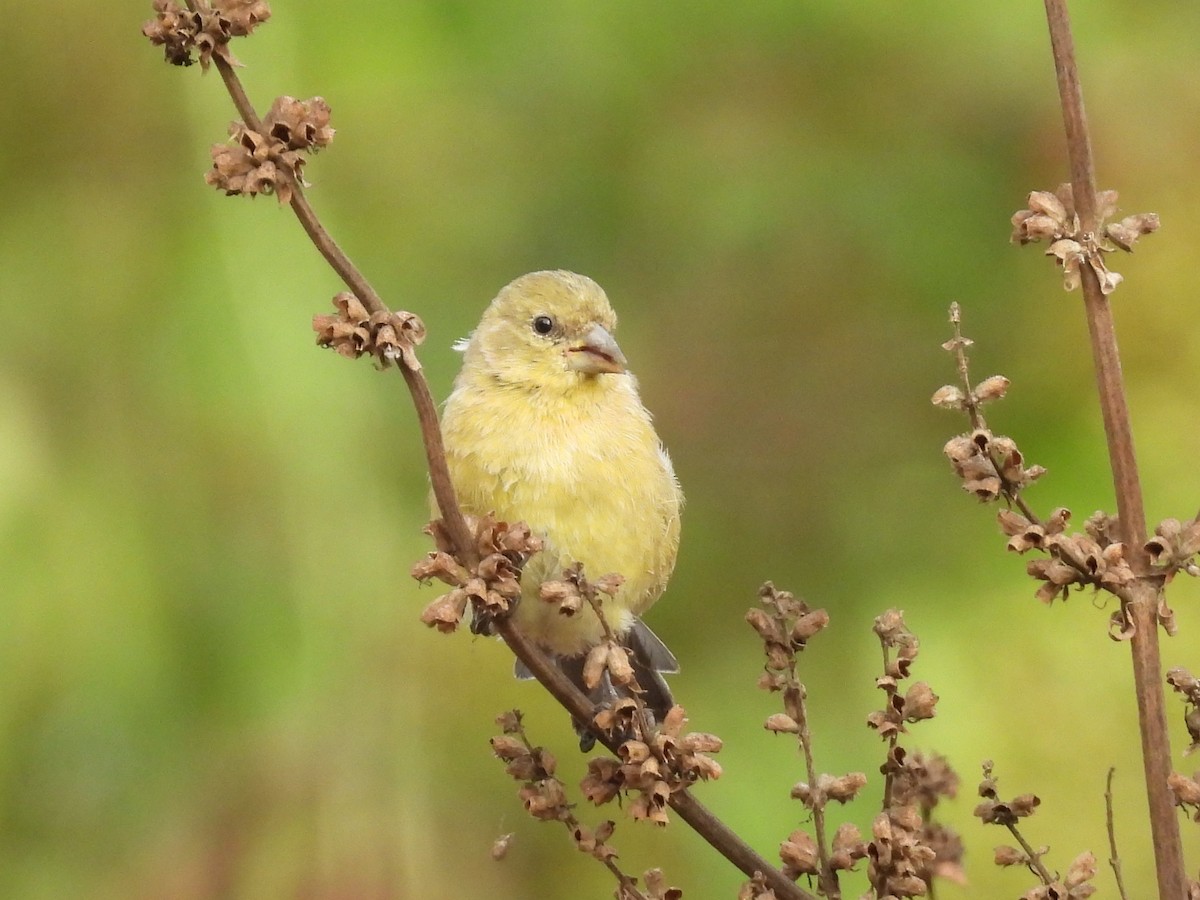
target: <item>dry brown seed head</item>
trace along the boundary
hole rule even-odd
[[[507,734],[491,738],[490,743],[495,755],[502,760],[511,761],[530,753],[524,741]]]
[[[1089,851],[1085,851],[1076,857],[1069,868],[1064,880],[1067,887],[1072,888],[1078,886],[1095,877],[1097,872],[1096,857]],[[1071,896],[1084,896],[1076,893]]]
[[[766,665],[770,668],[778,670],[784,670],[790,668],[793,656],[790,650],[782,643],[768,642],[765,646],[767,661]]]
[[[802,830],[798,829],[791,833],[788,837],[780,846],[780,857],[786,867],[798,874],[816,875],[819,869],[819,858],[816,844],[812,837]]]
[[[658,728],[661,732],[672,735],[678,735],[684,725],[688,722],[686,711],[682,706],[676,704],[669,709],[662,722]]]
[[[1000,845],[994,848],[994,864],[1001,867],[1006,867],[1016,865],[1027,865],[1030,859],[1021,851],[1016,848],[1005,845]]]
[[[1037,796],[1032,794],[1022,794],[1013,799],[1010,804],[1013,814],[1019,817],[1026,817],[1032,815],[1041,802]]]
[[[1176,806],[1200,806],[1200,784],[1195,780],[1173,771],[1168,777],[1168,786],[1175,798]]]
[[[819,783],[828,797],[832,800],[844,804],[852,800],[865,785],[867,781],[865,773],[855,772],[835,778],[828,776],[820,776]]]
[[[586,687],[591,690],[598,686],[603,675],[608,658],[608,643],[601,643],[591,648],[586,656],[582,672],[582,679]]]
[[[589,760],[587,774],[581,781],[581,791],[588,800],[596,805],[601,805],[614,799],[619,793],[623,780],[619,763],[615,760],[608,757],[596,757]]]
[[[692,732],[683,736],[680,742],[681,749],[690,753],[715,753],[721,751],[724,742],[717,736],[710,733]]]
[[[1010,384],[1009,379],[1001,375],[995,375],[988,378],[976,385],[973,392],[978,402],[984,403],[1000,399],[1004,397]]]
[[[1030,521],[1024,516],[1010,509],[1001,509],[997,515],[997,520],[1002,530],[1006,535],[1011,536],[1018,535],[1030,527]]]
[[[978,448],[969,435],[958,435],[947,442],[943,448],[943,453],[955,464],[962,463],[978,454]]]
[[[746,612],[745,619],[764,640],[783,644],[784,639],[783,634],[775,618],[771,616],[764,610],[758,607],[753,607]]]
[[[425,608],[420,617],[422,622],[428,626],[437,628],[441,633],[449,633],[454,632],[461,621],[469,598],[462,588],[457,588],[437,598]]]
[[[502,729],[505,734],[513,734],[519,732],[521,725],[521,721],[522,715],[519,710],[514,709],[505,712],[496,718],[495,723]]]
[[[953,385],[944,385],[935,392],[931,399],[932,404],[940,408],[957,410],[964,408],[965,396],[960,388]]]
[[[830,620],[827,611],[823,609],[817,609],[803,614],[797,618],[791,632],[790,637],[793,645],[798,649],[804,646],[807,641],[828,626]]]
[[[806,782],[798,782],[790,789],[790,798],[799,800],[806,806],[810,807],[814,805],[815,800],[820,799],[820,795]]]

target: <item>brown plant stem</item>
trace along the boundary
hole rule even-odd
[[[788,671],[789,683],[784,692],[785,706],[798,725],[797,739],[803,754],[806,776],[810,785],[817,785],[820,774],[816,768],[812,750],[812,737],[805,700],[806,689],[799,681],[796,674],[793,655],[793,664]],[[830,865],[825,824],[825,808],[823,800],[812,805],[813,829],[817,846],[820,869],[818,883],[824,895],[832,900],[841,900],[840,886],[836,871]]]
[[[1106,826],[1110,850],[1109,864],[1114,873],[1115,880],[1121,900],[1129,900],[1123,880],[1121,863],[1117,847],[1116,838],[1113,805],[1113,795],[1112,786],[1115,773],[1115,767],[1110,767],[1107,774],[1105,794]]]
[[[669,801],[671,808],[712,846],[750,878],[760,872],[779,900],[817,900],[814,896],[789,879],[777,868],[766,861],[751,848],[734,832],[688,791],[684,790],[672,795]]]
[[[1156,614],[1159,587],[1147,577],[1150,565],[1144,549],[1147,535],[1143,502],[1110,305],[1091,266],[1081,265],[1082,288],[1117,504],[1120,532],[1131,568],[1141,577],[1131,588],[1128,605],[1136,631],[1130,642],[1159,895],[1162,900],[1186,897],[1186,881],[1180,834],[1167,779],[1171,770]],[[1093,232],[1097,226],[1095,172],[1066,0],[1044,0],[1066,133],[1074,201],[1083,232]]]
[[[449,474],[436,406],[420,366],[410,367],[403,358],[397,362],[413,400],[423,440],[433,490],[438,507],[461,560],[468,565],[478,562],[475,542],[463,516]],[[765,860],[685,789],[672,795],[668,804],[706,841],[750,878],[760,872],[780,900],[817,900],[784,875],[782,871]],[[578,721],[591,721],[595,712],[595,706],[510,619],[497,619],[494,630],[548,692]],[[305,197],[301,185],[294,182],[291,207],[316,248],[371,313],[388,309],[370,284],[326,230]],[[260,132],[262,124],[233,68],[220,57],[213,58],[234,104],[247,127]],[[196,11],[196,0],[184,0],[189,9]]]
[[[1052,884],[1055,879],[1045,867],[1038,852],[1031,846],[1017,828],[1014,822],[1006,822],[1005,824],[1011,834],[1021,847],[1028,861],[1027,865],[1031,872],[1038,876],[1044,885]]]

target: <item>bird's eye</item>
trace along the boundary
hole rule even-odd
[[[544,315],[538,315],[532,321],[532,327],[535,332],[540,335],[548,335],[554,328],[554,321],[550,316]]]

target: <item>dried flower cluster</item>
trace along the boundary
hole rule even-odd
[[[827,863],[822,864],[820,847],[815,839],[802,829],[795,829],[780,846],[780,857],[784,864],[783,872],[790,878],[796,879],[802,876],[816,877],[819,883],[830,872],[853,870],[859,861],[867,855],[867,846],[858,827],[851,823],[844,823],[835,830],[828,853]]]
[[[960,411],[967,415],[972,430],[956,436],[946,443],[943,449],[964,489],[983,502],[992,502],[1002,497],[1011,503],[1017,501],[1023,488],[1045,474],[1045,469],[1037,465],[1026,467],[1023,455],[1014,440],[1004,435],[995,435],[988,427],[982,412],[983,405],[1004,398],[1010,385],[1010,380],[1001,375],[993,375],[973,385],[970,378],[967,350],[974,342],[961,333],[961,310],[956,302],[950,307],[950,318],[954,331],[953,337],[942,344],[942,348],[955,356],[960,385],[943,385],[932,395],[931,402],[939,408]]]
[[[700,781],[719,778],[722,771],[720,765],[708,755],[721,750],[722,741],[714,735],[700,732],[681,733],[687,719],[683,708],[676,705],[652,731],[624,741],[617,749],[617,758],[602,756],[589,759],[587,774],[581,784],[582,793],[592,804],[601,805],[621,796],[632,797],[626,809],[635,820],[648,820],[661,826],[669,822],[667,808],[672,795]],[[631,714],[635,707],[634,701],[624,698],[613,704],[614,710],[605,710],[596,720],[597,727],[609,731],[625,727],[639,732],[639,720]]]
[[[889,744],[881,771],[885,778],[883,810],[872,823],[872,839],[867,843],[868,875],[878,897],[901,897],[924,896],[935,877],[964,882],[961,840],[951,829],[932,821],[932,813],[942,798],[955,796],[959,780],[943,756],[909,753],[898,741],[907,731],[908,725],[934,717],[938,698],[928,684],[920,680],[903,689],[901,683],[909,678],[919,651],[919,638],[905,624],[902,612],[891,609],[875,619],[873,629],[881,644],[885,667],[875,684],[885,695],[884,707],[869,714],[866,723]]]
[[[141,32],[155,45],[163,46],[166,61],[174,65],[188,66],[194,63],[193,53],[197,53],[202,68],[207,70],[214,56],[232,66],[240,65],[227,48],[231,38],[249,34],[272,15],[269,5],[261,0],[214,0],[211,4],[199,1],[194,12],[184,7],[175,0],[154,0],[155,18],[145,23]]]
[[[1167,672],[1166,682],[1185,699],[1185,723],[1191,742],[1185,753],[1190,754],[1200,749],[1200,680],[1194,676],[1186,668],[1176,667]]]
[[[1007,828],[1020,846],[1001,845],[994,849],[994,864],[1003,867],[1023,865],[1039,878],[1040,883],[1022,895],[1022,900],[1083,900],[1095,893],[1095,887],[1090,883],[1097,871],[1095,856],[1089,851],[1082,853],[1074,860],[1064,876],[1052,875],[1042,861],[1049,848],[1045,846],[1035,851],[1022,835],[1018,827],[1018,820],[1032,816],[1042,801],[1034,794],[1024,794],[1007,801],[1000,798],[991,760],[983,762],[983,777],[977,790],[983,799],[973,813],[985,824],[992,824]]]
[[[506,763],[506,773],[522,784],[519,796],[527,812],[538,820],[563,822],[578,849],[604,864],[618,880],[617,897],[621,900],[679,900],[683,891],[668,885],[661,869],[649,869],[643,876],[646,891],[638,890],[637,879],[625,874],[616,864],[617,852],[608,842],[615,830],[614,821],[604,821],[594,828],[582,824],[572,812],[572,805],[567,801],[566,786],[556,775],[557,760],[546,748],[533,746],[525,733],[520,712],[512,709],[496,719],[503,733],[491,739],[491,746],[496,756]],[[512,836],[504,836],[506,845]]]
[[[890,785],[892,803],[900,808],[915,808],[920,814],[919,842],[926,851],[932,851],[932,857],[925,868],[917,873],[925,882],[931,882],[933,878],[942,878],[961,884],[966,882],[962,861],[964,849],[960,836],[950,828],[932,820],[933,812],[943,798],[952,800],[957,794],[959,778],[945,757],[938,754],[926,755],[918,751],[908,756],[902,747],[896,747],[885,764],[892,777]]]
[[[1044,468],[1036,465],[1025,468],[1023,455],[1013,440],[1006,436],[993,434],[984,427],[969,433],[958,435],[947,442],[943,449],[962,485],[963,489],[977,497],[981,502],[991,502],[1003,497],[1014,498],[1028,485],[1045,474]]]
[[[756,873],[751,880],[741,885],[736,900],[777,900],[777,895],[767,882],[762,873]]]
[[[1181,571],[1194,577],[1200,575],[1200,566],[1196,565],[1194,557],[1200,550],[1200,515],[1185,522],[1172,518],[1165,519],[1155,528],[1155,536],[1145,543],[1145,549],[1155,567],[1164,577],[1164,582],[1168,583]]]
[[[1107,591],[1119,597],[1126,598],[1126,589],[1136,576],[1126,560],[1124,544],[1113,539],[1117,531],[1115,518],[1097,510],[1085,523],[1083,533],[1067,533],[1065,529],[1071,517],[1070,509],[1058,508],[1043,522],[1034,522],[1028,517],[1011,510],[1002,510],[997,517],[1001,529],[1009,538],[1007,549],[1022,554],[1030,550],[1044,551],[1049,559],[1031,561],[1026,568],[1030,576],[1044,583],[1037,592],[1038,599],[1048,604],[1058,597],[1066,598],[1072,585],[1089,586]]]
[[[807,691],[796,674],[797,656],[828,623],[826,611],[810,609],[806,603],[768,583],[759,590],[760,606],[751,609],[745,617],[763,641],[766,663],[759,687],[783,694],[784,712],[769,716],[764,726],[772,732],[796,734],[806,765],[809,778],[793,786],[791,796],[805,804],[813,824],[812,833],[802,828],[792,832],[779,848],[785,874],[794,879],[804,875],[815,880],[820,896],[840,897],[839,875],[866,857],[874,898],[926,896],[934,877],[963,881],[961,840],[952,831],[929,820],[940,798],[955,796],[958,778],[941,756],[909,755],[897,742],[907,725],[933,716],[938,697],[921,681],[901,692],[899,683],[908,677],[920,645],[898,611],[891,610],[875,620],[875,632],[884,650],[885,672],[876,682],[888,698],[884,709],[871,714],[867,723],[889,742],[887,757],[880,770],[885,776],[883,811],[876,816],[867,841],[854,824],[842,824],[828,837],[825,822],[829,802],[845,803],[857,797],[868,780],[862,772],[836,776],[816,772],[805,701]],[[739,897],[756,898],[773,896],[762,883],[746,882]]]
[[[902,611],[891,609],[875,619],[874,630],[884,650],[885,660],[885,673],[876,680],[876,685],[886,696],[884,707],[868,715],[867,724],[883,738],[893,741],[906,730],[905,723],[913,723],[934,717],[938,698],[926,682],[917,681],[901,693],[900,682],[908,677],[913,663],[919,653],[919,640],[905,625]]]
[[[380,367],[385,367],[400,359],[409,370],[415,371],[421,368],[414,349],[425,340],[425,327],[421,319],[414,314],[406,312],[386,312],[369,313],[359,299],[351,292],[341,292],[332,299],[337,313],[314,315],[312,325],[319,346],[332,348],[346,358],[357,358],[363,355],[373,355]]]
[[[765,582],[758,594],[761,606],[752,607],[746,614],[746,620],[762,639],[766,658],[763,675],[758,679],[758,687],[775,693],[797,684],[795,670],[797,653],[803,651],[810,640],[829,624],[829,615],[824,609],[811,609],[803,599],[795,597],[791,592],[777,590],[771,582]],[[794,727],[799,710],[789,709],[788,714],[790,722],[772,717],[767,723],[773,722],[784,727],[767,726],[770,730],[796,733],[798,729]]]
[[[302,175],[307,153],[315,153],[333,141],[334,129],[329,126],[330,108],[322,98],[316,97],[303,101],[287,96],[278,97],[262,121],[262,131],[255,131],[239,120],[230,124],[230,141],[212,145],[213,166],[205,175],[206,183],[230,195],[274,194],[280,203],[290,203],[296,185],[305,185]]]
[[[603,627],[606,638],[588,651],[583,662],[582,679],[586,688],[592,692],[606,677],[611,685],[631,690],[635,697],[640,693],[631,659],[631,652],[617,640],[601,610],[605,597],[613,598],[624,582],[624,577],[617,573],[610,573],[592,581],[585,577],[582,564],[577,562],[564,569],[559,579],[542,582],[538,597],[544,602],[555,606],[562,616],[574,616],[586,605],[595,613]],[[630,711],[628,706],[622,706],[619,711],[614,707],[608,708],[606,719],[622,718]]]
[[[556,605],[563,616],[573,616],[586,604],[590,606],[599,614],[599,608],[602,602],[601,594],[612,598],[624,582],[624,577],[616,573],[611,573],[590,581],[584,576],[582,563],[575,563],[563,569],[560,579],[544,581],[540,588],[540,599],[544,602]]]
[[[1047,252],[1063,270],[1064,288],[1069,291],[1080,286],[1080,268],[1086,264],[1096,274],[1103,294],[1110,294],[1123,279],[1119,274],[1108,270],[1103,255],[1120,249],[1130,253],[1141,236],[1157,230],[1160,224],[1158,215],[1150,213],[1131,215],[1118,222],[1106,223],[1115,214],[1118,194],[1112,190],[1097,192],[1096,230],[1085,232],[1076,213],[1072,185],[1060,184],[1054,192],[1034,191],[1028,195],[1028,208],[1020,210],[1012,216],[1012,241],[1022,244],[1046,240],[1051,242]]]
[[[469,603],[474,611],[473,630],[487,632],[491,619],[507,615],[520,595],[519,573],[528,558],[542,549],[542,541],[523,523],[503,523],[489,516],[476,518],[467,515],[467,523],[475,538],[479,564],[469,568],[456,558],[453,543],[441,520],[432,521],[426,529],[434,538],[437,549],[412,568],[412,576],[423,583],[435,579],[451,586],[452,590],[438,597],[422,611],[421,622],[444,633],[456,631]]]
[[[813,763],[811,735],[808,727],[805,686],[797,676],[798,654],[807,648],[809,641],[827,627],[830,618],[824,609],[811,609],[805,601],[767,582],[759,590],[760,605],[747,610],[746,619],[762,640],[765,658],[764,670],[757,683],[761,689],[781,694],[784,711],[767,717],[763,727],[774,733],[795,734],[806,762],[807,780],[796,783],[791,790],[791,798],[800,800],[809,811],[814,827],[815,837],[802,829],[793,830],[779,847],[784,874],[793,880],[805,875],[816,879],[819,890],[826,895],[837,895],[838,872],[850,870],[866,855],[866,847],[857,826],[847,823],[837,828],[831,841],[826,840],[825,812],[829,801],[844,804],[853,799],[866,783],[866,775],[856,772],[838,776],[818,772]],[[743,890],[751,890],[754,884],[748,883]]]
[[[1085,523],[1083,533],[1065,531],[1072,513],[1066,508],[1055,509],[1046,520],[1039,519],[1021,497],[1023,488],[1046,473],[1041,466],[1025,467],[1023,456],[1013,439],[991,433],[980,408],[987,402],[1003,397],[1010,382],[1002,376],[992,376],[972,388],[966,350],[974,343],[961,334],[961,311],[955,302],[949,312],[955,335],[941,346],[955,356],[961,386],[945,385],[933,394],[933,405],[966,413],[973,430],[950,439],[943,449],[966,490],[985,502],[1003,499],[1009,507],[1000,511],[997,518],[1009,550],[1021,554],[1035,549],[1049,558],[1029,561],[1026,574],[1040,583],[1036,596],[1045,603],[1067,597],[1072,587],[1101,589],[1120,598],[1120,606],[1110,614],[1109,633],[1114,640],[1128,640],[1137,632],[1130,605],[1136,574],[1128,561],[1126,547],[1118,538],[1117,518],[1097,511]],[[1200,522],[1168,519],[1159,526],[1156,536],[1144,548],[1167,582],[1179,571],[1200,575],[1192,557],[1200,550]],[[1168,634],[1175,634],[1174,614],[1158,590],[1156,619]]]

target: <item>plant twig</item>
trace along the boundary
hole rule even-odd
[[[1142,577],[1133,586],[1128,604],[1135,630],[1130,643],[1158,885],[1160,900],[1173,900],[1186,896],[1186,881],[1180,835],[1167,779],[1171,769],[1156,615],[1158,588],[1152,581]],[[1100,402],[1116,496],[1120,532],[1130,566],[1140,576],[1148,575],[1150,568],[1144,547],[1147,535],[1143,502],[1110,305],[1091,266],[1083,265],[1080,272]],[[1066,0],[1044,0],[1066,133],[1074,201],[1083,232],[1093,232],[1097,225],[1095,173]]]
[[[1121,864],[1117,847],[1115,830],[1112,786],[1115,773],[1115,767],[1110,767],[1107,774],[1105,794],[1106,824],[1110,851],[1109,864],[1113,870],[1119,894],[1122,900],[1129,900],[1123,881]]]

